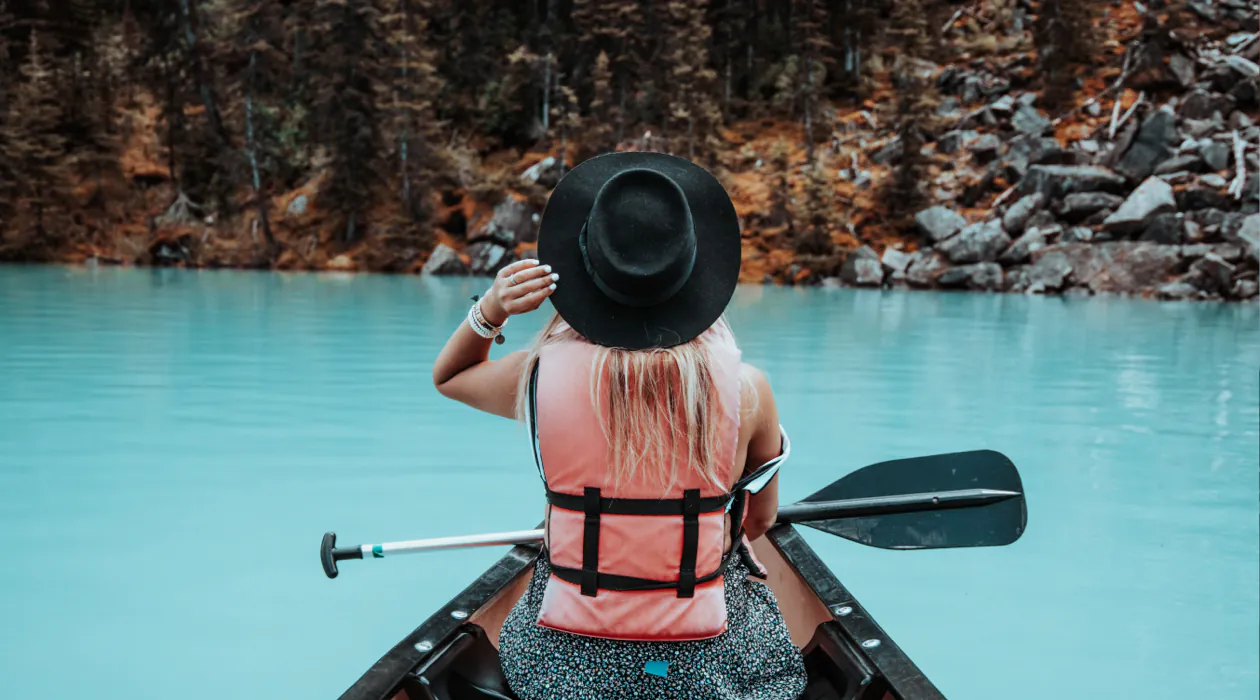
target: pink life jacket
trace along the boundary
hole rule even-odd
[[[709,482],[695,470],[684,468],[676,484],[667,491],[638,477],[616,487],[607,466],[607,443],[591,401],[590,379],[597,346],[578,340],[544,345],[529,381],[529,423],[538,467],[546,486],[549,505],[547,555],[551,568],[537,624],[570,633],[610,639],[645,641],[684,641],[715,637],[725,632],[727,619],[723,574],[733,553],[745,557],[751,571],[760,571],[741,536],[747,488],[752,483],[754,491],[767,484],[787,452],[740,481],[730,492]],[[707,349],[719,408],[715,423],[720,435],[717,458],[719,483],[729,483],[738,446],[740,386],[740,353],[728,331],[718,326],[709,332]],[[725,549],[727,511],[732,523],[731,549]],[[688,465],[687,455],[679,455],[680,464]]]

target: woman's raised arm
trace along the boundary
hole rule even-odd
[[[493,341],[477,333],[466,318],[454,332],[436,359],[433,368],[433,383],[441,394],[483,411],[509,418],[515,417],[515,393],[527,353],[520,351],[514,352],[497,361],[489,361],[489,351]],[[523,314],[537,309],[556,287],[558,275],[552,274],[550,266],[542,266],[535,260],[523,260],[506,267],[498,273],[491,288],[478,303],[485,322],[492,327],[501,327],[510,316]]]

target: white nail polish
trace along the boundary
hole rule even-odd
[[[552,269],[553,268],[549,265],[545,265],[547,266],[544,266],[544,271],[548,273],[550,273]]]
[[[558,281],[559,277],[558,273],[554,273],[550,275],[553,281]]]
[[[556,284],[552,283],[554,284],[549,285],[549,289],[554,291],[556,288]]]

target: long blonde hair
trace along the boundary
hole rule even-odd
[[[693,469],[722,490],[729,487],[719,476],[720,435],[719,422],[724,420],[713,372],[710,344],[731,330],[723,317],[709,330],[689,342],[672,347],[635,350],[597,346],[591,368],[590,399],[608,443],[608,463],[615,485],[622,485],[638,477],[669,490],[677,483],[681,469]],[[545,345],[566,341],[586,342],[556,314],[539,334],[528,355],[517,391],[516,414],[523,421],[527,411],[529,378]],[[686,456],[681,465],[679,455]]]

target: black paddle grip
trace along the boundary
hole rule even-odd
[[[331,579],[336,578],[339,572],[336,562],[347,559],[362,559],[362,550],[357,547],[336,548],[336,534],[332,532],[326,532],[322,539],[320,553],[321,562],[326,576]]]

